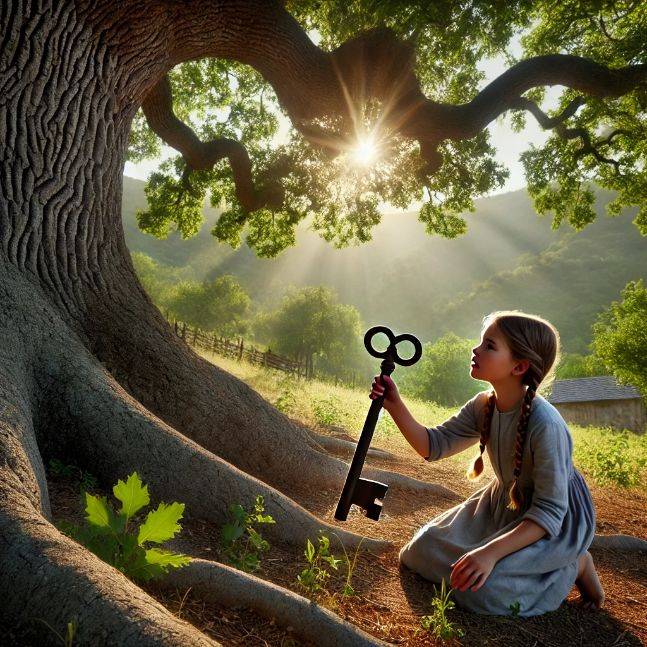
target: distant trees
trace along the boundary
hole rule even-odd
[[[630,281],[621,292],[621,301],[613,301],[608,308],[601,312],[593,328],[594,334],[592,346],[595,353],[620,383],[634,385],[647,400],[647,290],[642,280]]]
[[[555,373],[556,379],[570,379],[606,375],[608,371],[602,361],[594,355],[586,355],[575,353],[564,353]]]
[[[221,335],[230,336],[247,333],[249,329],[249,318],[252,300],[232,275],[223,275],[212,281],[198,282],[190,279],[190,269],[170,267],[160,263],[143,253],[135,252],[132,257],[136,271],[149,296],[158,307],[180,320],[206,331],[214,331]]]
[[[331,374],[366,367],[366,352],[362,344],[363,332],[358,311],[354,306],[338,303],[337,296],[331,288],[307,286],[300,288],[290,287],[286,293],[280,306],[274,311],[259,314],[255,320],[254,330],[257,337],[265,340],[274,352],[305,361],[309,374],[313,372],[314,360],[316,356],[318,369]]]
[[[447,406],[455,406],[463,403],[478,392],[489,386],[486,382],[475,380],[470,376],[470,364],[471,350],[477,341],[460,337],[450,331],[433,342],[429,342],[423,345],[423,357],[419,362],[403,372],[401,380],[396,380],[405,395],[434,401]]]
[[[238,283],[232,275],[227,274],[219,277],[212,281],[205,281],[201,283],[186,281],[178,285],[167,302],[168,308],[177,318],[203,330],[216,332],[227,337],[246,333],[249,328],[248,318],[251,305],[251,298]]]

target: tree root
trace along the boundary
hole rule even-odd
[[[307,539],[315,540],[319,531],[338,534],[346,546],[357,547],[362,540],[366,550],[380,552],[393,546],[391,542],[363,537],[322,521],[274,488],[243,472],[179,433],[153,415],[127,394],[119,384],[81,346],[73,352],[68,348],[58,354],[59,375],[51,382],[61,386],[57,400],[66,402],[72,421],[73,434],[68,440],[69,449],[77,455],[77,461],[95,473],[106,486],[136,470],[149,486],[154,496],[167,500],[177,500],[186,504],[186,513],[220,524],[226,523],[229,504],[238,503],[248,508],[252,506],[256,495],[264,496],[265,512],[277,521],[264,531],[275,540],[301,547],[305,546]]]
[[[296,634],[307,640],[314,641],[319,647],[336,647],[341,644],[347,647],[363,647],[388,644],[370,635],[339,617],[327,609],[306,598],[272,583],[222,564],[195,558],[190,564],[183,568],[172,572],[158,583],[164,588],[185,590],[191,587],[192,592],[204,599],[225,606],[250,608],[286,627],[293,627]]]
[[[357,446],[356,442],[323,434],[311,433],[310,436],[327,451],[341,455],[347,458],[352,458]],[[394,460],[395,456],[391,453],[381,449],[373,448],[369,448],[366,456],[387,460]]]
[[[630,535],[622,534],[600,535],[596,533],[591,545],[594,548],[611,549],[630,552],[639,551],[647,551],[647,541],[643,539]]]

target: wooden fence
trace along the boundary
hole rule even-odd
[[[175,321],[173,325],[176,334],[191,345],[227,357],[233,358],[239,361],[244,360],[256,365],[261,365],[301,377],[309,378],[313,376],[307,374],[305,363],[301,362],[275,354],[269,349],[264,352],[260,351],[253,346],[245,345],[242,337],[234,341],[219,336],[214,333],[211,334],[189,326],[184,322]]]

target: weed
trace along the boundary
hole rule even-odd
[[[574,455],[577,461],[583,468],[600,485],[614,484],[621,487],[628,488],[638,486],[643,478],[641,473],[647,464],[647,456],[641,454],[635,446],[635,439],[625,430],[620,432],[609,429],[601,429],[594,439],[582,439],[575,447]]]
[[[520,608],[520,603],[518,600],[508,606],[511,611],[513,617],[517,617],[519,616]]]
[[[269,515],[264,515],[264,496],[258,495],[255,500],[254,509],[250,514],[239,504],[232,504],[229,508],[231,522],[222,527],[220,540],[224,555],[229,562],[237,568],[246,572],[256,571],[260,566],[260,555],[269,549],[269,544],[253,526],[254,524],[275,523],[274,519]]]
[[[156,548],[146,548],[147,543],[160,544],[172,538],[181,528],[178,522],[184,512],[184,505],[176,502],[169,505],[161,502],[156,509],[149,512],[145,520],[137,529],[131,528],[134,515],[151,502],[147,487],[143,485],[136,471],[124,481],[119,480],[113,488],[113,495],[122,503],[121,508],[117,513],[106,499],[84,492],[87,525],[82,527],[66,522],[57,524],[60,530],[81,543],[103,560],[133,579],[146,581],[167,574],[169,567],[179,568],[191,562],[189,557]]]
[[[360,541],[355,551],[352,563],[351,563],[342,540],[336,533],[333,533],[339,540],[345,555],[345,559],[343,560],[347,566],[347,574],[345,583],[342,592],[342,596],[350,596],[355,595],[355,591],[351,584],[352,575],[354,570],[361,545],[365,538],[363,537]]]
[[[73,647],[73,643],[76,630],[76,625],[74,621],[71,621],[67,623],[65,636],[63,636],[57,631],[48,623],[44,620],[40,618],[35,619],[39,621],[46,625],[61,641],[65,647]]]
[[[320,590],[325,590],[325,582],[330,576],[330,572],[326,569],[325,564],[328,564],[330,568],[337,570],[339,564],[342,560],[336,558],[329,551],[329,538],[324,535],[320,535],[318,541],[317,549],[308,538],[304,554],[309,565],[297,577],[297,583],[311,595]]]
[[[73,464],[66,464],[58,459],[52,459],[49,461],[49,465],[52,475],[68,478],[75,478],[79,480],[80,487],[82,491],[90,491],[96,489],[97,485],[97,480],[95,476]]]
[[[435,636],[443,640],[450,639],[456,637],[461,637],[465,634],[462,629],[454,625],[446,616],[446,611],[455,607],[455,603],[449,599],[452,590],[447,591],[444,577],[441,583],[441,589],[439,592],[434,584],[434,597],[431,602],[433,609],[432,614],[421,617],[421,624],[424,629],[431,632]]]
[[[332,395],[325,398],[314,400],[312,405],[314,416],[317,422],[322,425],[332,425],[337,424],[340,419],[340,411],[338,405],[338,398]]]

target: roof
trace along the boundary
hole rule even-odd
[[[635,387],[620,385],[613,376],[600,376],[584,378],[557,380],[553,383],[551,394],[547,399],[551,404],[562,403],[607,400],[618,400],[640,398],[641,394]]]

